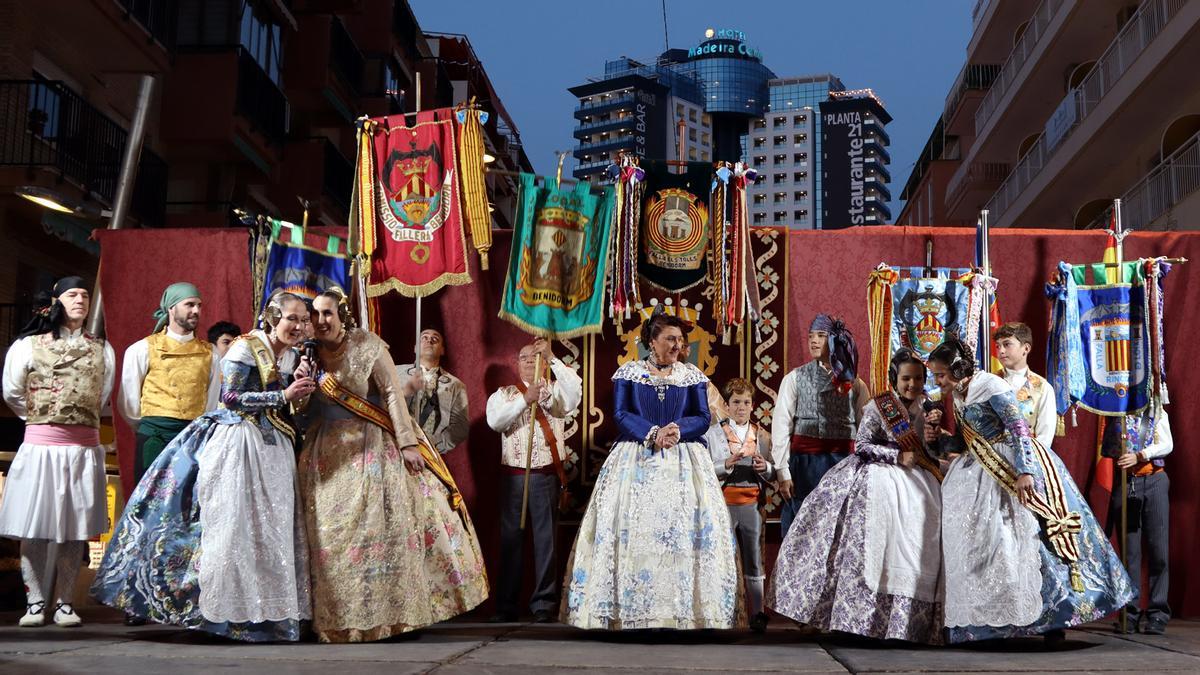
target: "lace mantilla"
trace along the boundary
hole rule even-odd
[[[692,364],[683,362],[675,363],[671,373],[666,376],[659,376],[651,374],[645,361],[640,359],[623,364],[612,376],[612,380],[626,380],[637,383],[652,385],[691,386],[697,384],[708,382],[708,379],[702,371]]]

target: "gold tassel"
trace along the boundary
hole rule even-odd
[[[1070,565],[1070,581],[1073,592],[1084,592],[1085,589],[1080,571],[1077,562]]]
[[[467,108],[461,111],[463,120],[459,127],[459,167],[462,190],[463,211],[470,227],[473,243],[480,257],[481,270],[488,270],[488,251],[492,245],[491,215],[488,209],[487,189],[484,176],[485,168],[484,156],[485,150],[482,126],[480,119],[482,112],[469,107],[475,103],[473,99]]]
[[[1066,427],[1065,420],[1064,416],[1059,415],[1056,419],[1056,426],[1055,437],[1064,437],[1066,434]]]

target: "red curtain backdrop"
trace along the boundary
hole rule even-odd
[[[445,289],[422,303],[422,325],[442,330],[446,338],[446,367],[463,379],[469,393],[471,425],[468,441],[446,457],[472,512],[493,574],[497,574],[498,524],[494,506],[497,502],[498,436],[486,425],[485,408],[489,393],[515,379],[514,354],[530,338],[514,326],[497,318],[509,245],[508,233],[496,232],[491,271],[481,272],[472,258],[473,285]],[[145,336],[154,323],[150,317],[165,285],[182,279],[196,283],[204,296],[203,329],[219,320],[229,320],[251,329],[251,285],[247,259],[247,234],[241,230],[172,230],[101,231],[102,258],[101,271],[108,337],[120,357],[129,344]],[[866,283],[869,272],[881,261],[897,266],[924,265],[926,239],[934,241],[933,264],[944,267],[971,266],[975,236],[971,229],[878,227],[788,234],[786,292],[787,368],[793,368],[807,361],[806,332],[814,313],[829,312],[844,318],[858,339],[862,372],[867,362]],[[1200,463],[1191,457],[1192,439],[1200,438],[1200,425],[1186,384],[1200,380],[1200,364],[1187,350],[1200,322],[1184,308],[1200,306],[1200,290],[1187,264],[1174,269],[1165,281],[1166,309],[1167,376],[1175,403],[1170,406],[1176,449],[1167,462],[1172,481],[1172,605],[1179,616],[1200,616],[1200,581],[1192,581],[1181,572],[1200,563],[1200,546],[1185,525],[1198,515],[1200,504],[1190,487],[1200,479]],[[1046,328],[1050,311],[1043,288],[1057,262],[1088,263],[1100,260],[1105,241],[1103,233],[1005,229],[991,234],[991,256],[1002,320],[1020,320],[1031,325],[1036,340],[1030,367],[1044,373]],[[1096,417],[1080,412],[1078,422],[1055,447],[1085,494],[1094,480]],[[392,294],[382,301],[383,333],[397,362],[409,362],[412,355],[416,303]],[[1200,233],[1134,233],[1125,242],[1125,258],[1160,255],[1200,260]],[[124,477],[132,468],[132,433],[118,420],[118,447]],[[565,522],[560,529],[560,565],[573,541],[574,528]],[[596,387],[598,395],[612,367],[597,357]],[[602,340],[616,339],[610,325]],[[1107,505],[1094,504],[1103,519]],[[778,528],[770,528],[769,537],[778,539]]]

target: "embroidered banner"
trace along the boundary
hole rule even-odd
[[[452,109],[440,109],[419,113],[413,126],[406,126],[404,116],[398,115],[364,121],[359,137],[359,153],[356,174],[356,215],[360,229],[363,253],[371,258],[367,288],[367,296],[376,297],[393,290],[411,298],[428,295],[447,285],[464,285],[472,281],[468,272],[459,175],[457,171],[456,134]]]
[[[349,276],[348,263],[342,239],[329,236],[325,250],[305,246],[303,230],[294,226],[285,228],[289,231],[280,237],[285,226],[280,220],[270,219],[271,238],[262,285],[262,294],[259,300],[259,307],[263,306],[272,293],[282,290],[310,299],[315,298],[318,293],[336,285],[344,290],[349,290]]]
[[[642,161],[647,176],[642,210],[641,245],[639,260],[639,273],[646,282],[660,289],[677,292],[696,286],[708,278],[708,245],[710,237],[708,201],[713,174],[710,163],[692,162],[683,167],[683,173],[673,173],[678,169],[661,162]]]
[[[977,320],[981,315],[982,299],[973,304],[970,283],[973,274],[970,269],[933,268],[928,270],[920,267],[894,268],[882,263],[871,275],[868,285],[868,315],[871,346],[871,389],[877,394],[890,390],[886,371],[892,355],[901,347],[909,348],[923,360],[951,333],[956,333],[973,347],[978,338],[970,330],[973,313]],[[937,389],[931,378],[925,389],[931,392]]]
[[[593,194],[589,184],[580,182],[571,190],[537,187],[535,175],[521,174],[520,193],[507,277],[499,316],[535,335],[550,338],[566,339],[600,331],[604,314],[604,294],[614,188],[605,187],[600,194]]]

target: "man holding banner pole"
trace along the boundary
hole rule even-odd
[[[534,547],[535,584],[529,607],[538,622],[552,622],[558,595],[555,559],[556,512],[564,507],[567,500],[565,462],[569,455],[565,445],[565,419],[577,409],[582,397],[582,381],[572,368],[555,357],[547,340],[538,339],[520,349],[517,361],[519,384],[503,387],[492,394],[487,403],[488,425],[501,434],[501,571],[497,592],[497,611],[493,622],[509,622],[517,619],[517,600],[523,578],[522,565],[525,531],[530,531]],[[527,528],[520,528],[527,467],[529,480]],[[538,360],[548,364],[553,380],[537,372]]]

